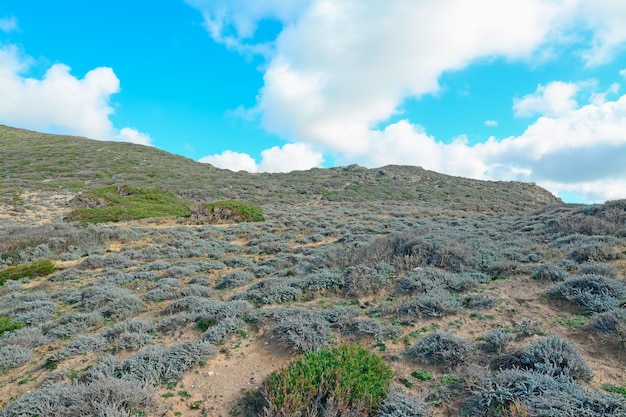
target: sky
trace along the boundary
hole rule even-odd
[[[125,141],[152,146],[221,168],[254,172],[280,172],[356,164],[372,168],[391,164],[412,165],[447,174],[479,179],[534,182],[568,202],[595,203],[626,197],[626,0],[277,0],[103,0],[88,1],[0,0],[0,124],[52,133],[77,135],[99,140]]]

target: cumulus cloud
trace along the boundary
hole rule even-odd
[[[489,166],[523,167],[529,169],[532,174],[527,180],[577,183],[588,181],[596,181],[603,178],[608,182],[620,178],[626,178],[626,137],[623,133],[626,129],[626,94],[615,101],[609,101],[598,104],[589,104],[553,117],[541,117],[527,128],[520,137],[511,137],[498,141],[492,139],[485,143],[476,145],[477,156]],[[487,171],[486,176],[495,177],[493,173]]]
[[[614,134],[626,127],[617,115],[622,111],[622,98],[609,102],[607,96],[618,91],[596,94],[588,105],[579,107],[579,91],[593,87],[584,83],[550,82],[514,102],[514,114],[520,117],[539,117],[521,136],[501,139],[492,138],[484,144],[471,145],[462,137],[449,144],[438,141],[417,124],[404,120],[388,122],[401,116],[406,98],[443,93],[438,80],[444,72],[460,71],[473,63],[496,59],[536,63],[557,57],[560,47],[574,49],[584,64],[591,66],[607,62],[622,48],[626,40],[626,2],[615,0],[530,0],[522,2],[514,0],[444,0],[436,2],[397,0],[382,3],[356,0],[305,0],[284,12],[272,1],[239,0],[235,2],[188,0],[202,11],[211,35],[215,41],[255,47],[254,33],[261,20],[279,20],[283,26],[270,48],[264,70],[264,84],[259,92],[254,113],[259,115],[264,129],[292,141],[296,141],[333,153],[335,160],[372,166],[390,163],[405,163],[452,174],[491,179],[519,179],[547,184],[579,184],[581,190],[592,188],[580,186],[597,180],[599,173],[570,177],[577,158],[586,158],[591,166],[595,158],[605,155],[616,162],[598,170],[607,180],[606,196],[617,173],[607,168],[624,164],[623,142]]]
[[[527,95],[520,99],[515,99],[513,108],[516,116],[521,117],[528,117],[538,115],[556,116],[564,114],[577,107],[577,103],[574,97],[579,89],[578,85],[571,83],[567,83],[555,81],[545,86],[539,85],[536,91],[532,94]]]
[[[592,33],[591,46],[580,53],[585,62],[590,66],[603,64],[610,61],[615,54],[624,48],[624,42],[626,39],[626,25],[623,24],[626,17],[626,2],[619,0],[595,0],[591,2],[584,0],[576,0],[578,1],[564,2],[564,7],[569,8],[570,14],[575,23],[582,24]]]
[[[244,170],[250,172],[288,172],[296,170],[304,170],[320,166],[323,161],[323,154],[312,149],[309,145],[301,143],[287,144],[281,147],[276,146],[261,152],[261,161],[258,165],[255,160],[248,154],[229,151],[225,151],[221,154],[206,156],[200,159],[198,162],[209,163],[217,167],[234,171]]]
[[[0,18],[0,31],[6,32],[10,32],[19,30],[18,21],[16,17],[14,16],[10,16],[12,17]]]
[[[227,150],[220,154],[206,156],[199,159],[199,162],[208,163],[218,168],[227,169],[234,171],[239,171],[241,170],[251,172],[258,172],[257,162],[249,155],[245,153],[240,153]]]
[[[0,48],[0,121],[7,124],[43,131],[84,136],[95,139],[126,141],[144,144],[150,144],[150,137],[146,134],[130,128],[116,129],[109,118],[114,112],[110,104],[110,96],[120,91],[119,80],[112,69],[108,67],[101,67],[88,71],[82,79],[72,75],[69,67],[63,64],[54,64],[45,73],[41,79],[33,78],[24,75],[29,69],[32,59],[20,53],[17,47],[10,45]]]
[[[271,41],[251,44],[247,41],[253,38],[259,24],[263,20],[273,20],[285,23],[292,22],[309,6],[310,0],[292,0],[288,1],[280,0],[185,0],[188,4],[201,10],[204,20],[205,27],[214,41],[225,44],[229,48],[242,53],[252,53],[269,54]]]
[[[120,129],[118,134],[116,134],[115,139],[119,141],[128,142],[148,146],[152,146],[151,139],[149,135],[132,128],[126,127]]]
[[[297,170],[302,170],[309,169],[313,167],[318,167],[323,161],[323,157],[321,153],[313,150],[311,147],[303,143],[295,143],[293,144],[286,144],[281,147],[276,146],[261,152],[262,161],[259,165],[259,171],[266,172],[287,172]]]

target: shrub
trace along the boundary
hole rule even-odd
[[[523,320],[520,324],[516,325],[513,330],[520,338],[529,337],[541,333],[541,328],[539,323],[534,323],[529,320]]]
[[[490,353],[501,354],[509,343],[513,340],[513,336],[509,333],[507,333],[501,330],[493,330],[482,337],[483,343],[483,347],[486,351]]]
[[[155,329],[154,323],[150,320],[144,319],[128,319],[112,326],[101,333],[104,338],[112,345],[116,351],[123,350],[135,350],[152,343],[153,339],[149,333]]]
[[[580,265],[578,271],[579,274],[584,275],[599,275],[611,278],[615,278],[618,276],[618,272],[617,268],[612,265],[606,263],[600,262],[589,262]]]
[[[36,300],[32,301],[26,301],[10,312],[14,315],[14,319],[27,325],[34,325],[42,323],[52,316],[56,311],[56,304],[49,300]]]
[[[113,253],[104,258],[103,263],[104,261],[104,266],[109,268],[116,269],[122,269],[137,265],[136,262],[132,260],[125,255],[116,253]]]
[[[327,321],[328,321],[333,328],[337,328],[342,329],[350,325],[350,324],[354,318],[359,316],[361,312],[359,308],[355,306],[341,306],[333,309],[319,310],[317,313]]]
[[[192,275],[196,272],[196,268],[189,266],[179,266],[175,265],[171,266],[164,271],[162,275],[162,279],[172,278],[175,279],[181,279],[188,276]],[[180,281],[179,284],[180,286]]]
[[[2,316],[0,316],[0,335],[1,335],[6,332],[10,332],[21,328],[24,326],[24,322],[15,321],[8,317]]]
[[[377,292],[387,284],[388,277],[377,270],[363,265],[359,265],[354,267],[349,267],[346,271],[343,278],[344,282],[345,295],[359,297],[372,294]]]
[[[106,318],[112,318],[112,319],[131,316],[140,311],[144,306],[143,302],[138,298],[130,293],[127,289],[121,288],[114,285],[101,285],[103,286],[92,285],[83,292],[80,306],[89,311],[97,311]]]
[[[360,318],[352,321],[347,327],[346,331],[359,337],[369,337],[378,340],[388,339],[398,337],[402,332],[401,327],[390,325],[384,325],[378,320],[371,318]]]
[[[64,338],[73,336],[81,333],[87,328],[98,324],[102,322],[103,318],[100,313],[96,312],[87,313],[75,312],[70,312],[60,317],[56,320],[50,323],[45,324],[42,330],[45,335],[56,338]]]
[[[554,285],[546,292],[553,298],[569,300],[585,310],[585,311],[596,312],[608,311],[617,307],[623,302],[626,297],[626,285],[620,281],[600,275],[580,275],[575,277]]]
[[[24,265],[13,266],[0,270],[0,285],[4,284],[5,281],[10,280],[18,280],[24,278],[28,278],[43,277],[54,273],[57,269],[53,262],[49,260],[43,260]]]
[[[432,415],[427,404],[419,397],[406,395],[397,390],[392,389],[380,408],[378,415],[378,417],[428,417]]]
[[[466,408],[472,416],[482,417],[519,416],[542,416],[565,417],[576,416],[599,417],[616,417],[626,415],[626,402],[616,397],[600,393],[585,391],[580,385],[568,378],[560,377],[555,378],[548,375],[531,370],[519,369],[508,369],[497,372],[493,377],[484,378],[478,385],[472,387],[472,395],[467,399]]]
[[[470,271],[474,269],[471,249],[446,241],[441,240],[432,236],[421,237],[418,230],[410,230],[408,231],[379,239],[349,254],[348,261],[350,265],[364,264],[371,266],[383,261],[393,266],[399,271],[406,271],[418,267],[424,267],[429,266],[444,269],[451,272],[459,272]]]
[[[207,221],[211,223],[230,222],[261,222],[265,221],[263,214],[263,209],[259,206],[254,204],[232,200],[226,200],[213,203],[205,203],[200,206],[194,214],[198,220],[203,222]]]
[[[335,410],[336,415],[352,415],[375,416],[388,394],[393,371],[380,358],[359,345],[342,345],[336,348],[308,353],[299,358],[286,368],[278,372],[272,373],[264,383],[261,390],[267,405],[262,416],[295,416],[318,415],[318,409]]]
[[[331,337],[331,332],[329,323],[317,315],[309,315],[301,316],[296,315],[279,320],[270,330],[271,335],[278,340],[278,344],[299,353],[319,350],[327,346]]]
[[[576,262],[581,263],[592,261],[601,261],[615,259],[620,257],[618,253],[615,252],[605,245],[597,242],[590,242],[592,243],[587,243],[575,248],[569,253],[568,257]]]
[[[216,283],[215,288],[220,289],[230,288],[234,288],[245,284],[252,281],[255,276],[251,272],[238,270],[230,273],[223,277],[221,280]]]
[[[228,317],[244,318],[252,313],[253,307],[249,302],[241,300],[236,300],[225,302],[193,296],[189,296],[173,302],[164,310],[168,314],[184,311],[188,312],[193,319],[197,321],[203,318],[212,320],[216,323]]]
[[[203,337],[205,341],[218,345],[224,343],[232,336],[241,332],[245,327],[245,322],[238,318],[230,317],[221,321],[217,324],[207,329]]]
[[[488,294],[472,294],[464,298],[463,302],[463,306],[468,309],[475,310],[484,310],[489,309],[493,307],[503,300],[499,298],[495,297]]]
[[[0,288],[0,295],[3,295],[22,290],[24,289],[24,287],[23,283],[18,281],[9,280],[4,282]]]
[[[161,346],[150,346],[143,349],[127,359],[122,363],[117,371],[117,376],[126,379],[136,379],[153,384],[176,382],[182,377],[182,373],[201,362],[214,354],[214,348],[210,343],[204,342],[190,341],[175,345],[170,348],[166,348]]]
[[[153,288],[145,293],[145,297],[147,300],[154,301],[168,300],[171,299],[176,298],[176,289],[181,287],[182,285],[181,281],[177,279],[173,278],[160,278],[156,283]]]
[[[51,343],[52,341],[51,337],[43,334],[41,328],[23,328],[4,333],[0,338],[0,346],[15,345],[20,345],[26,347],[35,347],[45,345]]]
[[[81,197],[81,202],[93,206],[89,208],[79,208],[72,211],[67,218],[68,222],[79,221],[85,223],[95,223],[123,221],[170,216],[189,216],[190,210],[186,203],[169,191],[128,186],[111,186],[103,188],[95,189],[85,192]]]
[[[303,295],[300,289],[291,285],[294,281],[284,278],[271,277],[256,283],[243,293],[237,294],[232,297],[233,300],[244,299],[252,301],[259,304],[268,304],[288,302],[297,300]]]
[[[182,288],[175,293],[175,297],[180,297],[195,296],[208,298],[212,295],[213,291],[211,288],[202,285],[194,284],[190,285]]]
[[[553,336],[541,338],[535,342],[527,346],[506,354],[492,362],[492,367],[499,369],[510,369],[515,368],[533,370],[550,376],[557,377],[561,376],[588,381],[592,378],[592,371],[582,358],[572,343],[566,340],[561,339],[557,334]]]
[[[409,357],[423,360],[433,364],[443,365],[448,368],[453,368],[464,363],[469,359],[470,345],[464,340],[454,335],[444,332],[435,332],[427,335],[420,339],[416,345],[408,349],[406,353]]]
[[[439,317],[457,313],[461,308],[461,302],[446,290],[438,290],[430,292],[425,295],[418,298],[417,305],[421,314],[433,317]]]
[[[417,370],[412,372],[411,371],[411,376],[421,381],[427,381],[432,380],[432,377],[427,370]]]
[[[101,336],[97,336],[79,335],[61,350],[53,355],[48,360],[56,362],[81,354],[91,351],[99,350],[106,345],[106,339]]]
[[[402,292],[415,293],[424,294],[436,289],[444,289],[447,285],[447,274],[444,272],[435,268],[430,268],[417,268],[409,272],[398,281],[398,290]]]
[[[620,309],[594,315],[590,326],[592,330],[608,336],[607,338],[611,341],[616,341],[620,343],[622,348],[626,347],[626,311]]]
[[[19,366],[30,359],[32,357],[32,353],[30,349],[24,347],[19,345],[7,345],[0,348],[0,372]]]
[[[302,286],[302,290],[319,291],[330,289],[338,289],[344,286],[344,278],[340,271],[324,269],[317,271],[305,275],[303,279]]]
[[[560,265],[552,264],[545,264],[537,267],[532,274],[532,278],[539,280],[552,281],[562,281],[568,278],[569,274],[567,270]]]
[[[119,417],[128,416],[153,403],[154,389],[139,381],[123,380],[107,375],[100,374],[96,381],[73,383],[75,384],[62,383],[51,385],[39,390],[28,393],[11,402],[0,411],[0,416],[5,417],[36,416],[57,417],[96,417],[100,416]]]
[[[57,272],[53,274],[48,277],[48,280],[52,282],[60,282],[74,280],[78,279],[78,275],[74,269],[68,269],[68,270]]]
[[[81,263],[76,266],[77,269],[82,270],[92,270],[104,268],[104,257],[100,255],[91,255],[82,260]]]
[[[452,273],[446,275],[446,286],[450,289],[456,291],[464,291],[472,289],[476,287],[481,283],[485,283],[490,281],[492,279],[487,275],[480,272],[465,272],[463,273]]]

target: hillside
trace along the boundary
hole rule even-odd
[[[555,416],[626,416],[626,199],[593,206],[563,204],[545,190],[531,184],[478,181],[443,175],[413,167],[390,166],[371,170],[356,166],[278,174],[234,173],[144,146],[51,135],[0,126],[0,417],[35,416],[338,416],[479,416],[484,417]]]
[[[96,141],[83,138],[43,134],[0,125],[0,186],[9,192],[18,193],[26,189],[72,191],[121,184],[155,187],[171,190],[183,196],[203,200],[235,198],[259,202],[305,202],[313,200],[342,201],[417,201],[424,203],[444,204],[450,208],[468,208],[484,211],[500,211],[525,210],[560,201],[551,194],[537,186],[525,183],[477,181],[440,174],[417,167],[391,166],[375,169],[366,169],[358,166],[293,172],[288,174],[254,174],[222,170],[150,147],[126,143]]]

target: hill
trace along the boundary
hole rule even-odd
[[[532,184],[477,181],[443,175],[413,167],[391,166],[375,169],[354,166],[279,174],[232,173],[148,147],[44,134],[0,126],[0,417],[35,416],[380,416],[625,416],[626,408],[626,199],[593,206],[563,204],[546,191]]]
[[[77,190],[123,184],[167,189],[186,197],[203,200],[220,199],[243,199],[258,202],[306,202],[311,200],[340,201],[416,201],[423,203],[445,204],[449,208],[471,208],[479,210],[511,211],[533,209],[545,204],[560,201],[550,193],[532,184],[515,182],[496,182],[472,180],[440,174],[417,167],[397,166],[369,169],[357,166],[292,172],[287,174],[255,174],[223,170],[150,147],[126,143],[96,141],[84,138],[44,134],[0,125],[0,186],[9,192],[18,193],[22,190]]]

